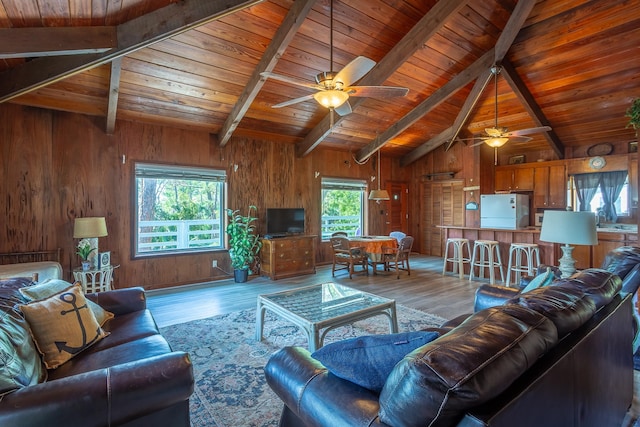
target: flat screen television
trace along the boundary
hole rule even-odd
[[[301,234],[304,233],[305,221],[305,215],[304,208],[267,208],[266,215],[266,234],[274,236],[281,235]]]

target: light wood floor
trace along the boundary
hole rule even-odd
[[[247,283],[235,283],[233,279],[185,286],[175,289],[156,290],[148,292],[148,305],[160,327],[250,308],[255,308],[258,295],[276,292],[302,286],[331,281],[382,296],[395,299],[397,303],[450,319],[462,314],[472,312],[474,294],[476,289],[480,284],[489,282],[462,280],[452,274],[442,275],[442,258],[417,255],[411,256],[411,276],[401,270],[400,280],[396,278],[395,272],[379,272],[375,276],[369,268],[369,275],[358,274],[349,279],[346,270],[337,271],[336,276],[332,278],[331,265],[318,266],[316,274],[273,281],[267,278],[251,276]]]

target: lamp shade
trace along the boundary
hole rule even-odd
[[[502,147],[503,145],[507,143],[509,139],[506,137],[495,137],[485,140],[485,143],[491,147],[496,148]]]
[[[372,190],[369,195],[369,200],[390,200],[390,198],[389,193],[385,190],[377,189],[379,190]]]
[[[103,237],[108,235],[106,225],[105,217],[85,217],[83,218],[76,218],[74,222],[74,229],[73,238],[90,238]]]
[[[313,96],[316,101],[322,105],[327,108],[336,108],[343,104],[350,97],[346,92],[338,90],[324,90],[322,91],[316,92]]]
[[[574,245],[594,245],[598,243],[595,215],[591,212],[559,211],[555,211],[545,210],[540,236],[541,241]]]

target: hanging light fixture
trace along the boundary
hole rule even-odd
[[[316,92],[313,96],[316,101],[322,105],[327,108],[333,109],[340,106],[346,102],[349,96],[346,92],[339,90],[326,90],[322,91]]]
[[[377,154],[377,158],[378,178],[377,176],[378,184],[378,190],[372,190],[369,195],[369,200],[374,200],[377,202],[389,200],[391,199],[387,190],[382,190],[380,187],[381,178],[380,177],[380,154],[379,150]]]
[[[484,142],[491,147],[496,148],[502,147],[505,144],[509,141],[509,137],[494,137],[492,138],[486,139]]]
[[[491,71],[494,76],[494,87],[495,99],[494,103],[495,115],[495,121],[494,128],[487,131],[492,137],[485,140],[484,142],[488,145],[493,148],[497,148],[501,147],[509,141],[509,137],[501,136],[502,129],[498,127],[498,84],[497,79],[498,75],[501,71],[501,67],[496,65],[491,68]]]

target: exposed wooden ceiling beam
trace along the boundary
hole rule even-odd
[[[520,77],[509,60],[504,60],[502,64],[504,77],[537,126],[551,126],[549,121]],[[564,158],[564,145],[553,130],[541,133],[560,160]]]
[[[367,75],[360,80],[358,84],[364,86],[380,85],[392,75],[394,71],[421,47],[442,28],[452,15],[456,13],[466,5],[469,0],[460,1],[438,1],[427,13],[388,53]],[[335,121],[332,120],[331,113],[326,115],[296,147],[297,155],[303,157],[310,153],[331,131],[332,123],[334,126],[343,119],[338,116]],[[353,111],[366,100],[364,98],[356,99],[351,105]]]
[[[476,104],[480,98],[490,80],[491,81],[493,74],[490,69],[486,69],[477,79],[461,110],[457,116],[452,127],[453,131],[448,141],[445,151],[448,151],[455,141],[462,128],[466,122]]]
[[[437,90],[402,118],[378,136],[379,137],[357,152],[356,159],[360,162],[365,160],[374,153],[388,141],[405,130],[434,108],[443,102],[456,92],[474,80],[486,69],[493,63],[494,57],[494,51],[491,49],[467,68]],[[405,156],[401,159],[401,164],[404,159],[409,157]]]
[[[0,74],[0,103],[65,78],[69,76],[108,62],[132,52],[242,9],[259,3],[264,0],[182,0],[117,26],[117,47],[106,52],[94,54],[38,58],[8,70]]]
[[[242,93],[238,99],[218,134],[218,139],[220,142],[220,146],[225,146],[265,82],[259,73],[273,71],[278,61],[317,0],[297,0],[290,9],[277,31],[252,74]]]
[[[78,54],[99,53],[107,51],[117,46],[116,27],[110,26],[98,26],[94,27],[47,27],[25,28],[0,28],[0,59],[54,56]]]
[[[536,2],[530,1],[520,1],[516,5],[511,15],[499,37],[493,50],[495,56],[492,64],[497,64],[502,61],[534,6]],[[453,132],[446,150],[448,150],[455,141],[458,133],[465,123],[480,97],[480,88],[485,89],[488,79],[483,82],[483,78],[479,78],[480,82],[477,82],[458,115],[452,127]],[[427,142],[406,155],[401,160],[401,164],[406,165],[416,160],[430,151],[436,148],[445,141],[439,139],[442,133],[435,138],[439,138],[437,141],[433,139]],[[386,143],[386,141],[373,141],[377,143]],[[491,73],[489,73],[489,78],[491,77]]]
[[[110,82],[107,108],[106,133],[110,135],[114,133],[117,110],[118,99],[120,83],[121,68],[122,58],[115,58],[111,63]]]

